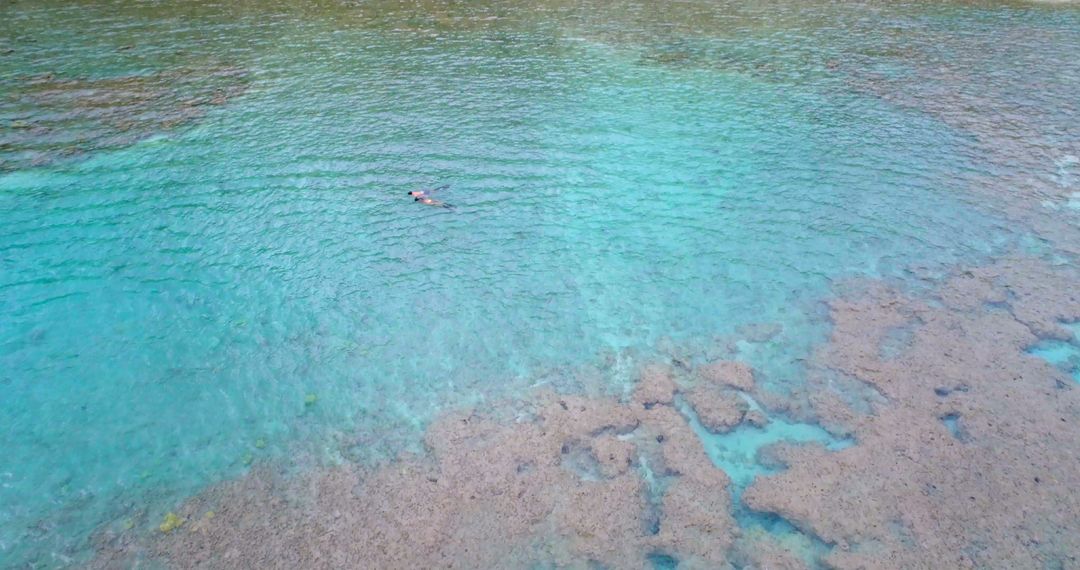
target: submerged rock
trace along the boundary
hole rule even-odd
[[[749,408],[749,404],[733,390],[723,389],[713,385],[703,385],[695,388],[687,394],[687,400],[693,408],[702,424],[710,431],[714,433],[723,433],[731,430],[742,422]]]
[[[592,449],[599,464],[603,475],[607,477],[613,477],[623,474],[633,466],[636,460],[637,448],[631,441],[623,440],[611,435],[596,438],[592,443]]]
[[[765,414],[758,410],[749,410],[744,417],[744,421],[750,425],[760,428],[767,426],[770,420]]]
[[[831,305],[835,326],[830,343],[817,354],[816,362],[857,378],[879,390],[888,401],[850,425],[857,445],[831,453],[819,447],[784,448],[785,472],[756,480],[742,498],[751,509],[778,514],[826,542],[838,545],[826,559],[833,568],[1000,567],[1018,568],[1067,567],[1080,559],[1080,502],[1075,491],[1080,485],[1080,391],[1060,387],[1061,373],[1025,352],[1043,333],[1052,333],[1062,320],[1080,320],[1080,279],[1071,268],[1056,268],[1028,259],[1013,259],[954,276],[937,294],[948,303],[937,307],[877,286],[854,298],[835,300]],[[893,328],[909,322],[913,329],[909,344],[887,359],[878,350]],[[942,396],[942,385],[965,387]],[[1000,287],[1011,292],[1004,304]]]
[[[171,531],[187,520],[197,521],[198,532],[163,532],[140,538],[132,528],[100,532],[95,567],[124,567],[143,552],[175,568],[241,567],[262,564],[297,568],[384,567],[571,567],[584,562],[610,568],[644,568],[657,559],[689,568],[803,568],[809,560],[831,568],[1016,568],[1069,567],[1080,557],[1080,451],[1080,393],[1063,373],[1025,351],[1063,320],[1080,320],[1079,278],[1073,269],[1014,258],[955,277],[931,299],[961,299],[961,291],[977,295],[962,302],[931,303],[875,285],[831,301],[834,328],[829,342],[816,352],[805,384],[789,394],[755,398],[771,409],[824,418],[847,430],[854,443],[842,449],[779,442],[764,449],[756,460],[773,475],[758,476],[741,496],[750,511],[775,515],[793,524],[792,540],[735,529],[728,474],[713,465],[696,433],[674,405],[680,391],[670,367],[647,367],[629,401],[538,392],[525,402],[447,413],[429,426],[423,455],[404,455],[380,468],[335,467],[289,479],[262,468],[198,494],[173,513]],[[704,420],[722,428],[735,420],[763,423],[765,414],[738,406],[736,388],[752,389],[752,373],[747,365],[726,360],[698,370],[698,384],[682,394]],[[906,341],[885,354],[880,347],[898,327],[910,327]],[[854,399],[836,395],[837,385],[846,393],[860,385],[867,394]]]
[[[675,394],[678,390],[678,386],[674,378],[674,371],[668,366],[654,364],[644,367],[641,373],[640,379],[633,393],[633,398],[635,402],[643,406],[650,407],[657,404],[669,405],[673,402]]]
[[[725,386],[748,392],[753,391],[755,383],[752,370],[749,365],[737,361],[723,360],[703,365],[697,372],[698,379],[703,382],[719,386]]]
[[[735,330],[736,334],[748,342],[761,343],[767,342],[774,339],[783,332],[783,325],[779,323],[750,323],[738,326]]]
[[[540,392],[533,397],[531,421],[506,421],[468,411],[449,413],[432,424],[425,439],[429,452],[423,456],[407,456],[374,471],[340,467],[289,480],[261,468],[238,480],[221,484],[189,500],[174,517],[198,520],[198,532],[169,533],[145,546],[173,568],[246,567],[261,559],[282,567],[337,568],[362,564],[373,567],[525,567],[540,563],[566,567],[587,559],[611,568],[643,568],[649,555],[659,548],[685,561],[699,560],[711,567],[723,563],[733,531],[727,475],[712,465],[687,421],[668,405],[658,404],[649,410],[611,400]],[[130,539],[103,539],[98,567],[112,566],[134,553]],[[659,498],[659,514],[647,502],[652,484],[635,465],[640,454],[667,483]]]
[[[20,118],[9,122],[9,129],[0,129],[0,171],[47,165],[96,151],[122,148],[154,135],[191,124],[206,115],[206,105],[220,105],[243,93],[247,87],[246,71],[236,66],[209,62],[159,72],[99,78],[81,77],[63,77],[52,74],[27,76],[9,86],[0,97],[0,115]]]

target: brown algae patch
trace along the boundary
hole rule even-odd
[[[264,469],[212,488],[188,501],[175,512],[178,519],[199,520],[198,529],[179,529],[150,538],[152,554],[179,568],[266,565],[309,568],[372,567],[521,567],[540,562],[575,568],[587,561],[610,568],[642,568],[649,556],[659,551],[700,567],[722,566],[734,535],[726,475],[712,465],[686,421],[668,405],[625,404],[612,400],[564,396],[544,391],[515,412],[523,420],[503,421],[468,411],[445,414],[430,427],[425,439],[426,455],[406,457],[370,472],[345,466],[313,473],[301,479],[286,479]],[[99,536],[99,567],[119,566],[146,546],[129,534],[104,531]],[[198,516],[212,510],[213,518]]]
[[[222,64],[208,64],[151,73],[97,78],[62,77],[52,74],[26,76],[7,81],[6,95],[0,98],[0,116],[4,117],[0,130],[0,172],[53,164],[100,150],[119,149],[160,133],[176,129],[201,119],[211,107],[223,105],[246,90],[248,82],[246,71],[239,67]]]
[[[749,409],[749,403],[732,390],[727,390],[707,385],[696,387],[687,395],[688,402],[696,412],[701,423],[711,432],[718,433],[727,432],[742,423]]]
[[[747,364],[738,361],[722,360],[709,363],[698,370],[698,377],[701,382],[719,386],[731,388],[748,392],[753,391],[755,385],[753,371]]]
[[[647,366],[627,401],[539,392],[522,402],[448,413],[428,428],[423,455],[404,455],[380,468],[336,467],[289,479],[264,468],[207,490],[175,509],[176,520],[197,521],[162,533],[115,527],[99,532],[97,567],[122,567],[143,553],[178,568],[253,566],[320,568],[355,567],[565,567],[646,568],[658,562],[688,568],[784,568],[1071,567],[1080,558],[1080,426],[1080,398],[1071,378],[1025,350],[1043,338],[1061,336],[1060,322],[1080,319],[1080,282],[1074,270],[1026,258],[1008,258],[990,266],[957,272],[931,296],[913,298],[873,282],[830,302],[834,328],[829,342],[816,352],[805,382],[784,397],[755,386],[751,369],[730,360],[688,370],[662,365]],[[707,454],[711,441],[796,425],[776,417],[767,429],[767,410],[818,422],[852,438],[849,447],[830,449],[818,444],[779,443],[762,448],[752,467],[726,473]],[[734,429],[704,423],[733,396],[748,404]],[[736,519],[734,513],[782,517],[804,533],[777,533]],[[738,506],[731,497],[749,482]]]
[[[825,561],[832,568],[1010,567],[1014,568],[1071,567],[1080,562],[1080,500],[1075,491],[1080,482],[1080,398],[1069,377],[1024,351],[1044,334],[1056,334],[1060,321],[1080,318],[1080,283],[1074,271],[1026,259],[1010,259],[951,278],[939,291],[945,306],[907,297],[883,287],[871,287],[861,296],[832,302],[835,327],[830,343],[818,354],[820,364],[837,369],[875,387],[888,400],[868,414],[849,414],[849,428],[859,444],[831,454],[814,447],[785,447],[777,454],[788,467],[782,474],[758,479],[746,492],[742,500],[755,510],[777,513],[835,547]],[[881,357],[879,347],[894,327],[914,322],[910,342],[889,359]]]
[[[927,31],[920,42],[899,44],[894,52],[842,63],[851,90],[882,99],[891,104],[927,115],[970,140],[972,157],[980,167],[956,175],[957,185],[972,196],[976,205],[994,211],[1032,231],[1058,249],[1075,257],[1080,253],[1080,230],[1075,218],[1076,168],[1080,154],[1080,124],[1075,119],[1080,110],[1072,88],[1080,74],[1073,54],[1080,45],[1071,29],[1009,25],[986,35],[958,34],[954,29]],[[885,73],[881,69],[903,69],[904,73]],[[1055,61],[1053,69],[1038,65]]]

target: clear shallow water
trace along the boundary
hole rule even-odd
[[[1058,340],[1043,341],[1030,349],[1030,353],[1044,359],[1051,364],[1070,374],[1080,383],[1080,323],[1073,323],[1065,326],[1072,334],[1072,338],[1066,341]]]
[[[837,281],[862,275],[906,279],[905,268],[976,261],[1026,238],[969,198],[961,174],[982,166],[968,136],[924,114],[852,91],[824,66],[828,59],[860,47],[859,38],[842,39],[853,17],[814,7],[805,28],[790,28],[790,9],[765,26],[762,5],[728,21],[638,14],[608,21],[594,5],[526,11],[507,5],[461,7],[459,13],[395,5],[233,8],[199,3],[189,11],[152,6],[4,7],[12,52],[1,61],[5,77],[37,73],[106,77],[223,61],[247,70],[248,91],[182,128],[42,167],[21,167],[0,175],[0,419],[7,432],[0,464],[0,554],[11,561],[59,565],[86,555],[86,536],[99,524],[126,520],[141,509],[160,514],[185,495],[275,455],[300,454],[300,463],[375,459],[410,445],[437,410],[520,394],[539,383],[577,391],[598,382],[617,394],[633,379],[636,366],[670,345],[700,356],[743,323],[783,324],[777,339],[740,348],[776,386],[798,379],[800,361],[828,329],[815,305]],[[970,13],[915,5],[864,17],[950,26]],[[420,207],[404,196],[409,189],[443,184],[454,212]],[[1055,12],[1019,12],[1029,25],[1059,29],[1074,23]],[[991,29],[1014,9],[985,9]],[[4,121],[28,120],[5,106]]]

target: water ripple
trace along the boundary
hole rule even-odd
[[[1065,205],[1076,189],[1066,160],[1076,149],[1077,16],[1075,11],[988,5],[680,2],[676,7],[647,2],[437,5],[431,2],[291,3],[167,5],[49,1],[0,8],[0,84],[0,340],[1,422],[12,427],[0,473],[11,473],[0,493],[0,553],[20,562],[86,554],[86,537],[98,524],[157,510],[209,482],[245,470],[253,459],[303,450],[335,457],[327,432],[395,433],[402,442],[439,409],[514,394],[542,378],[560,377],[571,390],[580,379],[569,371],[602,368],[607,388],[616,391],[626,372],[611,362],[644,360],[664,342],[713,347],[743,323],[778,322],[785,332],[749,356],[769,378],[798,379],[798,361],[826,328],[814,304],[835,282],[862,275],[904,278],[907,267],[969,262],[1018,242],[1076,246]],[[453,211],[415,205],[404,192],[442,185]]]

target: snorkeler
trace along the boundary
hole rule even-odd
[[[426,205],[445,208],[449,209],[453,209],[454,206],[430,197],[429,194],[449,187],[449,185],[444,185],[439,187],[428,190],[416,190],[408,192],[408,195],[414,198],[414,202],[419,202]]]
[[[449,185],[444,185],[439,187],[427,190],[423,189],[410,191],[408,195],[418,199],[428,197],[429,193],[433,193],[438,191],[443,190],[449,187]]]
[[[453,205],[431,198],[427,196],[416,196],[413,201],[422,203],[426,205],[445,208],[449,209],[453,209],[455,207]]]

